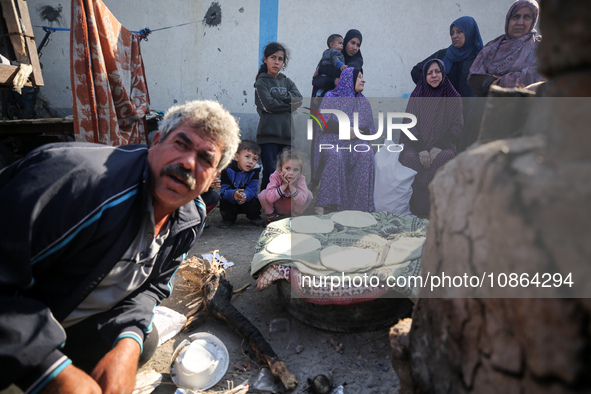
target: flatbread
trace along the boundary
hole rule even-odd
[[[324,266],[338,272],[355,272],[361,270],[366,270],[375,266],[379,254],[372,250],[353,247],[348,247],[346,248],[335,245],[331,245],[321,251],[321,261]]]
[[[360,211],[349,210],[347,211],[342,211],[334,214],[331,218],[331,220],[344,226],[349,227],[354,227],[359,228],[371,226],[376,225],[377,221],[373,215],[369,213]]]
[[[320,241],[312,236],[305,234],[292,233],[288,234],[282,234],[276,237],[267,245],[267,249],[270,253],[284,255],[300,255],[312,252],[321,248],[321,244]]]
[[[317,233],[330,233],[334,228],[334,223],[332,220],[322,219],[316,216],[299,216],[301,217],[296,217],[291,220],[291,230],[300,233],[306,233],[310,234]]]

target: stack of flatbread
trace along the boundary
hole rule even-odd
[[[420,257],[424,237],[399,237],[395,240],[389,242],[384,238],[374,235],[368,236],[374,240],[366,243],[352,237],[350,243],[346,240],[347,234],[339,237],[340,245],[333,244],[323,245],[317,237],[325,240],[330,238],[323,235],[333,232],[336,224],[348,228],[362,228],[376,225],[378,220],[370,213],[358,211],[343,211],[334,214],[328,218],[324,218],[316,216],[304,216],[292,218],[290,222],[291,233],[278,235],[267,246],[267,250],[271,253],[290,257],[292,262],[302,273],[311,275],[322,276],[338,273],[354,273],[365,272],[378,267],[390,266],[395,269],[406,267],[412,260]]]

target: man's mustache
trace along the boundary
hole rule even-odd
[[[196,187],[196,179],[192,176],[191,172],[179,164],[170,164],[163,167],[161,171],[161,176],[168,175],[173,176],[179,179],[188,186],[190,190],[194,190]]]

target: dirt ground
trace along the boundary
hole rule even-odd
[[[309,326],[290,316],[281,306],[275,284],[260,292],[256,288],[256,281],[250,277],[249,268],[257,241],[263,229],[250,224],[244,216],[240,216],[236,223],[228,229],[216,228],[222,217],[216,208],[209,216],[210,227],[205,229],[203,234],[191,251],[188,256],[198,255],[216,250],[235,265],[227,271],[227,278],[236,289],[250,283],[246,291],[233,297],[232,304],[257,327],[299,382],[293,393],[307,392],[308,380],[319,374],[324,374],[331,378],[333,387],[342,385],[345,393],[397,393],[399,386],[399,380],[391,366],[388,329],[348,334],[325,331]],[[255,360],[249,358],[249,347],[242,339],[240,335],[224,323],[213,318],[208,318],[190,332],[179,334],[159,347],[154,358],[139,371],[154,370],[163,375],[163,383],[155,389],[154,394],[165,394],[174,393],[176,389],[170,378],[170,362],[173,350],[188,335],[197,332],[209,332],[221,339],[229,351],[230,361],[228,371],[219,383],[208,391],[215,392],[232,385],[236,386],[247,381],[250,387],[249,393],[263,392],[252,388],[260,371],[260,364]],[[186,302],[177,289],[163,305],[182,313],[187,313]],[[289,331],[280,334],[270,331],[278,324],[289,327]],[[275,392],[285,392],[279,383]],[[251,363],[247,370],[237,368]]]
[[[388,329],[348,334],[325,331],[309,326],[290,316],[280,303],[275,284],[260,292],[256,288],[256,281],[248,274],[256,243],[264,228],[252,226],[244,216],[240,216],[236,223],[228,229],[218,229],[217,224],[222,220],[217,207],[209,216],[210,227],[206,229],[188,255],[199,255],[216,250],[235,265],[227,271],[226,277],[236,290],[249,283],[247,290],[233,297],[232,304],[257,327],[299,382],[293,393],[308,393],[308,380],[320,374],[328,375],[334,388],[342,385],[346,394],[361,393],[398,393],[400,381],[391,366]],[[245,383],[249,384],[249,393],[270,392],[257,390],[253,386],[260,372],[260,364],[240,335],[224,323],[209,316],[188,333],[180,333],[160,346],[153,357],[138,373],[154,370],[162,375],[162,383],[154,390],[153,394],[174,394],[177,388],[172,382],[170,376],[170,367],[173,350],[189,335],[198,332],[208,332],[218,337],[227,347],[230,358],[228,370],[220,382],[206,392],[213,393]],[[164,301],[163,305],[183,314],[189,311],[181,293],[176,287],[170,298]],[[23,392],[13,386],[5,390],[0,390],[0,394],[18,394]],[[289,327],[287,332],[270,332],[276,326]],[[286,392],[280,382],[275,382],[275,392]]]

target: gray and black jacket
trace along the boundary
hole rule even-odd
[[[286,145],[291,145],[292,114],[302,103],[302,96],[293,81],[280,72],[276,78],[266,73],[261,73],[258,77],[255,83],[255,104],[260,118],[257,131],[257,144],[263,144],[270,143]]]
[[[0,389],[15,381],[23,389],[32,389],[46,384],[71,362],[59,350],[66,339],[64,330],[60,324],[88,295],[120,259],[136,236],[149,201],[147,147],[139,145],[113,147],[82,143],[47,144],[0,172],[0,210],[2,219],[0,229]],[[100,325],[100,333],[104,340],[115,345],[121,337],[130,336],[142,344],[145,335],[151,328],[154,307],[172,293],[171,280],[185,254],[200,235],[205,215],[204,206],[191,202],[172,213],[170,234],[161,248],[149,278],[141,287],[106,313]]]

